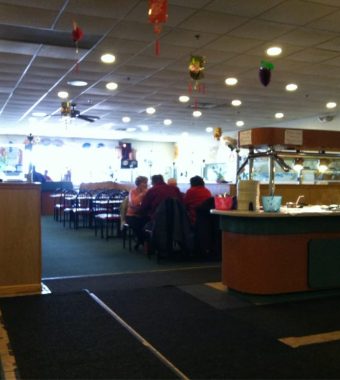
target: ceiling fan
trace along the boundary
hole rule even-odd
[[[93,122],[97,119],[100,119],[100,117],[91,115],[82,115],[79,110],[76,109],[76,103],[66,102],[62,102],[61,105],[61,114],[62,116],[66,116],[72,118],[78,118],[89,122]]]

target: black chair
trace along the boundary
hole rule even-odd
[[[154,253],[158,261],[163,257],[172,258],[178,257],[185,258],[191,256],[193,245],[193,235],[188,216],[183,203],[177,199],[169,198],[163,201],[158,207],[155,213],[153,221],[147,224],[145,230],[147,238],[147,248],[148,256],[151,257]]]
[[[118,191],[116,190],[103,193],[102,192],[100,197],[93,202],[99,204],[103,211],[99,212],[94,208],[93,215],[95,234],[97,236],[97,231],[99,226],[101,233],[101,237],[104,238],[104,230],[106,240],[110,237],[121,237],[121,221],[120,208],[122,203],[126,196],[126,192]]]
[[[70,224],[74,223],[73,224],[74,229],[78,229],[81,225],[83,228],[91,226],[92,208],[92,200],[93,196],[91,192],[87,191],[80,191],[77,195],[73,205],[70,210],[70,216],[69,220]]]
[[[221,257],[221,244],[222,236],[221,231],[219,227],[219,216],[210,213],[210,210],[215,208],[214,199],[213,197],[209,198],[196,208],[196,221],[194,227],[194,251],[197,256],[210,259],[215,259],[219,260]]]

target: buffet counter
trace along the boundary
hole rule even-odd
[[[0,296],[27,293],[35,293],[41,291],[41,238],[40,205],[41,201],[39,184],[18,183],[0,183],[0,203],[1,207],[0,218],[1,239],[0,240]]]
[[[211,212],[220,216],[220,227],[222,231],[222,283],[231,289],[244,293],[265,295],[318,290],[325,289],[340,288],[340,210],[336,205],[332,208],[327,206],[310,206],[301,208],[293,208],[281,207],[280,212],[276,213],[257,211],[226,211],[212,210]]]

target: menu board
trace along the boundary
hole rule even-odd
[[[284,135],[284,144],[287,145],[302,145],[303,143],[303,130],[286,129]]]

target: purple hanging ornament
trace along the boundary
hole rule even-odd
[[[270,82],[271,78],[271,70],[275,69],[274,68],[274,66],[272,63],[265,61],[261,61],[261,64],[259,70],[259,75],[260,81],[263,86],[267,86]]]

